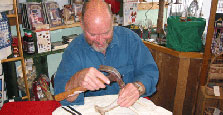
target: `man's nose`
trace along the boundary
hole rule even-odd
[[[101,35],[97,35],[96,40],[98,42],[103,42],[104,39],[103,38]]]

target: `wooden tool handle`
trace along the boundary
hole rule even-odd
[[[74,88],[70,90],[60,93],[54,96],[54,99],[57,101],[61,101],[65,99],[70,95],[74,94],[74,92],[79,91],[83,92],[87,91],[87,89],[82,87],[76,87],[78,88]],[[104,83],[99,77],[98,79],[104,84]]]
[[[74,88],[70,90],[60,93],[54,96],[55,100],[57,101],[61,101],[65,99],[70,95],[74,94],[74,92],[79,91],[83,91],[83,92],[87,90],[86,88],[78,87],[76,88]]]

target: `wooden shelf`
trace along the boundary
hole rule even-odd
[[[158,51],[172,55],[176,57],[183,58],[195,58],[202,59],[203,57],[203,52],[182,52],[176,51],[166,47],[158,45],[159,44],[152,43],[145,41],[143,41],[146,46],[152,49],[154,49]]]
[[[7,17],[10,18],[16,18],[16,14],[8,14]]]
[[[28,99],[28,96],[25,96],[21,98],[23,99],[21,100]]]
[[[50,31],[61,29],[69,28],[76,27],[80,26],[80,22],[78,22],[73,24],[67,25],[58,26],[50,28]]]
[[[223,109],[222,106],[223,108],[222,104],[223,106],[223,95],[219,96],[210,96],[206,94],[205,90],[205,86],[200,86],[198,96],[197,102],[196,113],[195,115],[202,115],[200,114],[204,115],[203,114],[207,108],[212,107],[216,108]]]
[[[149,10],[155,9],[159,9],[159,2],[152,2],[154,3],[150,2],[140,2],[139,4],[138,2],[137,10],[148,10],[151,9]],[[168,7],[167,3],[169,2],[165,2],[165,8],[169,8]]]
[[[10,27],[11,26],[15,26],[16,24],[16,14],[11,14],[7,15],[9,22]],[[23,15],[19,14],[18,15],[19,24],[22,24],[22,16]]]
[[[36,53],[31,55],[27,54],[24,54],[24,58],[26,59],[38,57],[44,56],[52,54],[60,53],[64,51],[64,49],[60,49],[58,50],[52,51],[41,53]]]
[[[219,96],[211,96],[206,94],[205,90],[205,86],[201,86],[200,89],[202,93],[204,96],[204,98],[209,99],[222,99],[223,101],[223,95]]]
[[[20,57],[12,57],[14,58],[5,59],[1,60],[1,63],[14,61],[22,60],[24,58]]]

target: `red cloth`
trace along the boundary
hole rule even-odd
[[[151,99],[148,97],[143,97],[145,98],[149,100]]]
[[[111,10],[113,14],[117,14],[119,12],[120,8],[120,2],[117,0],[104,0],[106,3],[111,4]]]
[[[1,115],[52,115],[52,113],[56,108],[61,106],[61,104],[59,102],[55,101],[21,101],[19,102],[11,102],[5,103],[1,109],[0,114]]]

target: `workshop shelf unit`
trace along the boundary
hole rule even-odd
[[[13,0],[13,9],[14,13],[12,14],[8,14],[7,17],[8,17],[10,26],[15,25],[16,27],[18,41],[19,55],[18,57],[14,57],[1,60],[1,64],[2,63],[12,62],[21,61],[22,72],[25,86],[25,90],[26,96],[22,97],[22,99],[28,99],[30,102],[30,94],[27,80],[26,69],[25,59],[33,58],[46,57],[48,55],[54,54],[56,53],[60,53],[64,51],[64,49],[56,50],[57,51],[52,51],[41,53],[36,53],[32,55],[28,55],[23,53],[22,44],[22,38],[20,28],[21,21],[20,23],[19,17],[20,19],[22,15],[18,14],[18,10],[17,5],[18,1],[17,0]],[[60,29],[64,29],[68,28],[79,27],[80,25],[80,23],[78,22],[73,24],[67,25],[63,25],[50,28],[50,31],[52,31]]]
[[[9,18],[13,18],[15,19],[15,23],[17,32],[18,44],[19,51],[19,55],[18,57],[14,57],[6,59],[1,60],[1,64],[2,63],[10,62],[21,61],[22,69],[23,77],[25,85],[26,96],[22,97],[22,99],[26,99],[30,100],[30,95],[27,83],[26,69],[25,62],[23,55],[22,44],[21,35],[19,20],[18,11],[17,4],[17,0],[13,0],[13,8],[14,14],[10,14],[6,16]]]

